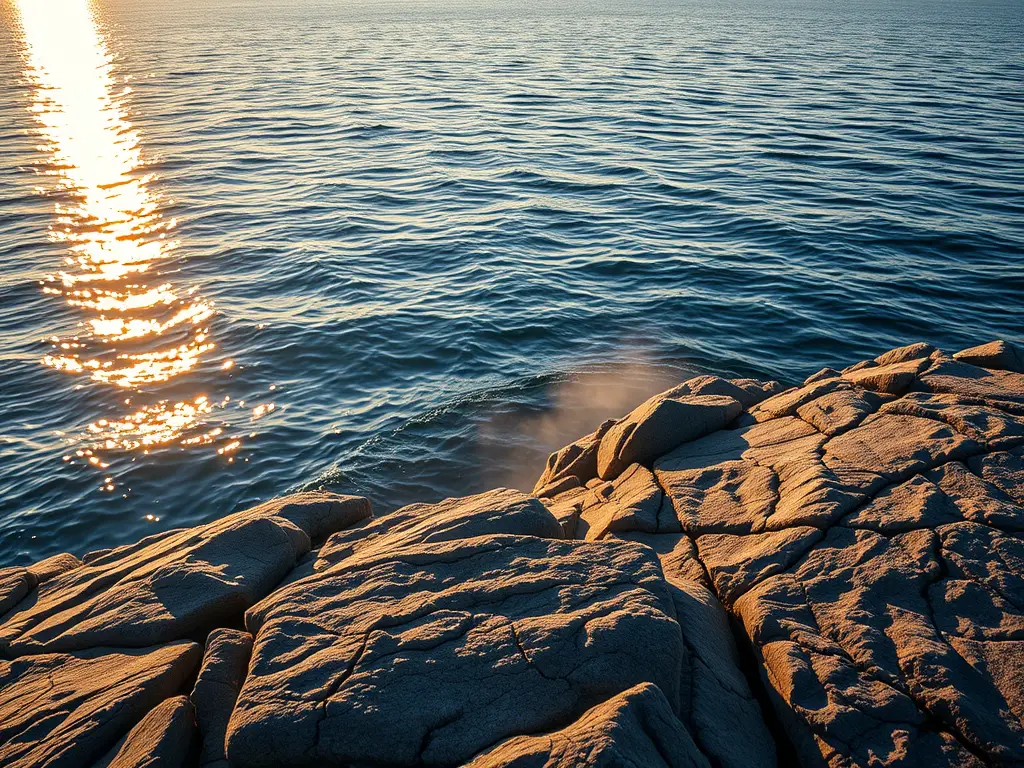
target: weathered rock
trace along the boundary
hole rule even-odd
[[[467,764],[466,768],[577,768],[584,765],[617,768],[621,766],[643,766],[647,768],[710,768],[708,761],[701,753],[659,689],[652,684],[645,683],[636,686],[589,710],[577,721],[562,729],[545,735],[514,737],[489,750]]]
[[[611,532],[643,531],[654,532],[658,531],[658,516],[663,502],[663,492],[650,471],[638,464],[633,464],[613,481],[607,481],[593,487],[570,491],[566,500],[555,497],[551,508],[556,517],[563,516],[566,502],[573,505],[576,520],[571,538],[591,540],[601,539]]]
[[[808,402],[798,408],[796,412],[799,417],[816,428],[820,432],[830,437],[835,436],[857,426],[869,415],[875,412],[884,401],[873,392],[857,389],[842,389],[824,395]]]
[[[990,370],[951,358],[934,359],[932,366],[920,375],[915,387],[920,390],[934,393],[957,395],[962,397],[983,400],[1002,409],[1020,413],[1024,404],[1024,374],[994,369]]]
[[[929,358],[938,350],[932,345],[927,343],[919,342],[913,344],[893,349],[876,357],[873,362],[878,366],[883,367],[901,363]]]
[[[50,557],[36,563],[27,569],[35,576],[38,584],[42,584],[61,574],[79,567],[84,563],[76,557],[68,553],[61,553]]]
[[[581,486],[597,476],[597,460],[598,450],[602,437],[615,424],[615,420],[607,420],[599,426],[596,431],[553,453],[549,457],[544,471],[534,487],[533,494],[539,497],[551,496],[575,486]]]
[[[855,386],[848,380],[840,378],[832,378],[821,380],[817,380],[798,388],[790,389],[769,398],[748,410],[755,421],[760,422],[795,415],[800,407],[811,401],[829,393],[844,389],[851,389]]]
[[[36,587],[37,579],[35,575],[26,568],[14,567],[0,569],[0,617],[15,606]]]
[[[803,385],[806,386],[821,381],[840,377],[842,373],[832,368],[826,367],[809,376],[804,380]]]
[[[311,492],[278,499],[197,528],[181,530],[118,549],[47,581],[0,625],[0,654],[9,657],[30,653],[80,650],[97,647],[146,647],[186,637],[220,623],[236,621],[245,609],[270,592],[310,547],[311,541],[366,517],[370,512],[368,500]]]
[[[992,449],[1011,448],[1024,442],[1024,410],[1019,414],[1011,413],[990,405],[983,400],[950,394],[936,394],[920,392],[913,392],[897,400],[886,404],[879,409],[879,413],[906,415],[932,419],[946,424],[958,432]]]
[[[45,654],[0,662],[0,764],[13,768],[47,765],[76,767],[87,765],[100,758],[151,709],[163,700],[177,693],[199,662],[202,650],[194,643],[182,642],[156,648],[137,650],[95,650],[72,654]]]
[[[194,709],[187,696],[177,696],[166,700],[155,708],[134,727],[109,760],[102,761],[93,768],[183,768],[193,765],[197,752],[198,737]]]
[[[326,765],[366,763],[456,765],[505,737],[562,728],[589,708],[643,681],[657,684],[674,708],[678,705],[683,646],[671,599],[654,554],[645,547],[624,542],[565,542],[528,537],[490,536],[460,541],[418,545],[350,559],[280,591],[247,612],[247,627],[257,636],[251,666],[228,729],[227,757],[236,768],[302,761]]]
[[[694,440],[724,427],[742,411],[740,403],[731,397],[715,396],[683,396],[678,399],[659,395],[647,401],[613,426],[602,438],[598,454],[598,475],[605,480],[614,479],[634,462],[650,468],[654,460],[675,448],[682,443]]]
[[[690,379],[661,395],[675,399],[688,395],[723,396],[737,400],[745,408],[749,408],[770,396],[783,391],[783,387],[776,381],[764,382],[752,379],[724,379],[710,374]]]
[[[682,629],[689,669],[685,671],[691,693],[686,721],[689,731],[701,752],[709,758],[712,764],[724,768],[773,768],[777,765],[775,744],[766,726],[760,709],[740,668],[740,661],[724,610],[711,591],[701,583],[680,579],[672,579],[671,584],[678,620]]]
[[[853,372],[844,374],[844,378],[850,381],[859,387],[878,393],[897,396],[905,393],[915,384],[918,374],[930,365],[930,360],[925,357],[920,359],[908,360],[873,366]]]
[[[225,735],[230,717],[247,673],[252,651],[253,637],[247,632],[219,628],[209,635],[200,672],[190,697],[202,737],[202,745],[199,763],[202,767],[227,768]]]
[[[1003,370],[1019,373],[1024,373],[1024,351],[1018,347],[1005,341],[998,340],[957,352],[952,356],[956,359],[982,368]]]
[[[323,570],[357,553],[413,544],[448,541],[490,534],[505,534],[535,536],[546,538],[562,538],[563,532],[558,522],[541,501],[516,490],[498,489],[471,496],[446,499],[435,504],[413,504],[382,517],[369,519],[362,525],[341,531],[331,536],[321,549],[314,568]]]

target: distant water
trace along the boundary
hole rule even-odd
[[[551,450],[663,387],[701,371],[798,381],[824,364],[841,365],[917,339],[954,349],[996,337],[1022,340],[1024,321],[1024,2],[683,0],[676,2],[317,2],[313,0],[0,0],[0,564],[27,562],[64,549],[80,553],[210,519],[289,490],[322,487],[371,495],[380,510],[506,484],[529,488]]]

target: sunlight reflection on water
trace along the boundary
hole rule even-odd
[[[57,205],[49,237],[67,248],[64,269],[43,280],[43,292],[60,297],[82,313],[78,331],[63,337],[51,337],[52,351],[42,359],[48,367],[141,394],[139,389],[163,383],[195,370],[204,354],[214,349],[208,324],[215,311],[194,287],[182,291],[160,277],[159,264],[168,262],[177,246],[171,234],[176,222],[161,215],[161,200],[149,189],[154,177],[145,173],[138,133],[129,120],[125,100],[131,88],[118,88],[112,69],[112,59],[86,0],[18,0],[27,57],[25,76],[33,88],[33,110],[52,167],[47,172],[76,202],[69,206]],[[183,446],[204,445],[224,439],[220,454],[236,450],[240,442],[207,419],[217,405],[204,393],[182,400],[161,399],[138,405],[125,414],[95,420],[87,428],[83,446],[63,457],[66,462],[82,461],[107,469],[109,454],[131,452],[177,442]],[[102,488],[113,490],[109,477]]]

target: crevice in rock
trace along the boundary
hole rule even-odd
[[[800,766],[800,762],[797,750],[774,708],[763,677],[761,663],[757,652],[739,620],[730,613],[727,613],[729,629],[733,637],[739,661],[739,667],[758,705],[763,720],[775,744],[777,761],[778,766]]]

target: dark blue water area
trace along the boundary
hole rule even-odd
[[[824,365],[841,366],[920,339],[951,351],[996,338],[1024,340],[1024,3],[683,0],[676,2],[378,3],[103,0],[93,10],[129,120],[138,134],[145,175],[178,244],[157,275],[181,292],[191,288],[215,309],[208,332],[216,346],[188,373],[127,390],[40,364],[55,339],[76,333],[83,315],[39,285],[68,255],[51,236],[56,205],[75,194],[52,185],[52,158],[39,146],[17,10],[8,3],[0,23],[0,564],[25,563],[65,549],[77,553],[208,520],[288,491],[319,488],[370,495],[379,511],[505,485],[530,489],[549,452],[661,389],[697,373],[773,378],[792,385]],[[196,445],[173,441],[142,450],[96,450],[106,468],[64,458],[91,444],[89,425],[145,403],[191,401],[200,393],[216,404],[192,429],[221,429],[217,441]],[[252,406],[271,403],[275,409],[256,419]]]

